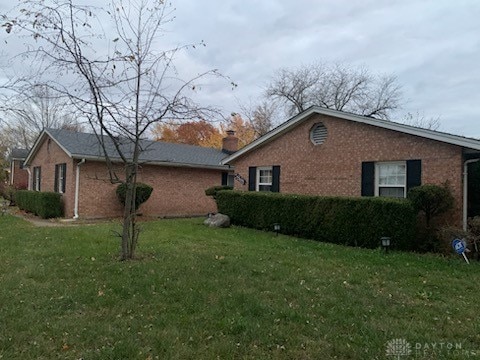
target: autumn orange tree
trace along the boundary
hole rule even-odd
[[[221,124],[221,132],[223,135],[222,137],[226,135],[226,131],[231,130],[235,131],[235,135],[239,138],[239,149],[245,146],[251,142],[256,139],[256,133],[254,128],[251,122],[243,119],[241,115],[236,113],[232,113],[230,119]]]
[[[160,123],[155,126],[153,132],[154,140],[174,143],[178,143],[208,147],[221,148],[222,136],[219,129],[211,124],[204,120],[199,121],[191,121],[179,124],[171,123]]]
[[[222,139],[225,137],[228,130],[233,130],[239,139],[239,148],[243,147],[254,140],[256,137],[256,132],[250,121],[243,119],[240,114],[232,113],[231,117],[223,122],[217,127],[204,120],[196,121],[191,121],[179,124],[175,123],[158,123],[154,128],[152,132],[155,140],[160,141],[193,145],[216,148],[220,149],[222,146]]]

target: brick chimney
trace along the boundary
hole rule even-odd
[[[226,137],[222,139],[222,151],[228,154],[232,154],[238,150],[238,139],[235,135],[235,131],[231,130],[226,130],[227,135]]]

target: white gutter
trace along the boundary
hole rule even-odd
[[[464,163],[464,169],[463,176],[464,174],[463,183],[463,230],[466,231],[467,229],[467,221],[468,193],[468,164],[473,163],[480,161],[480,159],[469,159],[471,160],[466,160]]]
[[[79,217],[78,211],[79,203],[79,191],[80,171],[80,166],[86,162],[86,159],[82,159],[81,161],[77,163],[76,172],[75,194],[74,209],[74,219],[78,219]]]

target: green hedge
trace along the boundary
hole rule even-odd
[[[233,188],[232,186],[222,185],[220,186],[214,186],[206,189],[205,192],[206,196],[212,196],[215,200],[217,192],[225,190],[233,190]]]
[[[401,250],[415,250],[415,236],[416,214],[409,201],[380,198],[362,198],[326,197],[235,191],[219,191],[217,195],[218,211],[230,217],[233,224],[259,229],[272,231],[275,223],[280,224],[282,233],[332,243],[369,248],[379,247],[381,236],[390,236],[392,240],[392,247]]]
[[[63,206],[61,196],[59,193],[49,192],[40,192],[25,190],[18,190],[15,195],[16,203],[20,209],[33,213],[43,218],[48,218],[63,217]]]
[[[153,189],[150,185],[138,182],[136,186],[135,211],[136,209],[137,211],[141,204],[147,201],[151,195]],[[117,187],[116,192],[118,198],[124,207],[125,205],[127,186],[124,182]]]

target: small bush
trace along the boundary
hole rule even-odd
[[[16,192],[16,202],[20,209],[33,213],[43,218],[48,218],[63,217],[63,207],[61,195],[59,193],[49,192],[40,192],[25,190],[20,190]]]
[[[141,204],[147,201],[151,195],[153,188],[149,185],[142,183],[136,183],[136,189],[135,208],[137,211]],[[117,197],[118,197],[121,203],[125,206],[125,202],[127,186],[123,183],[118,186],[116,190]]]
[[[212,196],[214,200],[216,197],[218,191],[229,190],[233,190],[233,188],[232,186],[228,186],[224,185],[222,186],[215,186],[208,188],[205,190],[205,194],[208,196]]]
[[[426,250],[448,255],[454,254],[452,243],[454,239],[465,239],[470,248],[469,234],[461,229],[454,227],[444,227],[439,229],[435,235],[434,240],[430,244],[431,248]]]
[[[469,218],[468,225],[469,231],[473,237],[475,237],[479,239],[480,241],[480,216],[476,216],[470,219]]]
[[[415,212],[410,202],[403,200],[376,198],[323,197],[270,193],[265,193],[234,191],[219,191],[217,196],[218,211],[231,217],[231,223],[254,228],[272,231],[274,222],[280,224],[282,233],[296,236],[345,245],[373,248],[378,247],[382,236],[390,236],[392,240],[392,247],[401,250],[415,250],[416,245],[414,241],[416,220]]]
[[[2,190],[1,196],[10,201],[10,206],[15,206],[15,196],[16,192],[15,188],[11,185],[5,185]]]
[[[417,212],[422,212],[425,216],[427,228],[430,227],[431,219],[449,210],[453,207],[454,201],[450,188],[447,183],[441,186],[432,184],[422,185],[411,189],[408,193],[408,198]]]

